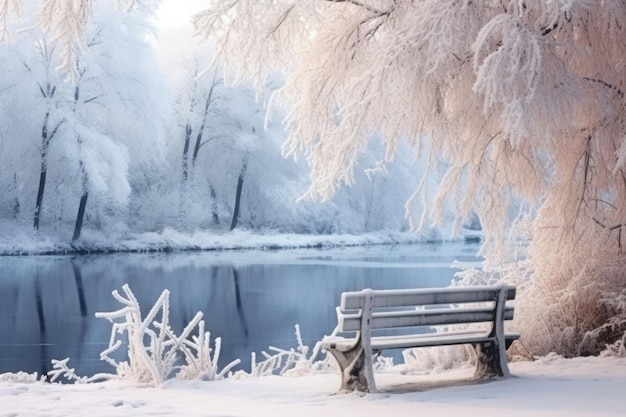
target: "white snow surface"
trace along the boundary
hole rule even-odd
[[[471,380],[472,369],[468,367],[432,374],[406,375],[397,367],[376,374],[380,392],[373,394],[335,394],[339,384],[339,375],[327,373],[296,377],[278,376],[205,382],[170,381],[158,388],[146,388],[119,381],[91,384],[62,385],[28,381],[26,375],[8,374],[0,375],[0,416],[38,416],[129,416],[227,416],[231,417],[266,416],[342,416],[468,416],[540,416],[544,417],[561,416],[623,416],[626,409],[626,358],[598,357],[565,359],[554,355],[533,361],[515,362],[509,364],[513,377],[485,382]]]

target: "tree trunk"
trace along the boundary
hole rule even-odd
[[[202,122],[199,128],[194,147],[192,158],[192,165],[195,169],[195,163],[199,153],[199,150],[202,145],[202,139],[203,133],[207,123],[211,105],[214,100],[213,97],[214,90],[219,81],[216,80],[216,76],[214,76],[213,83],[209,91],[209,95],[206,99],[203,114]],[[191,130],[188,135],[191,136]]]
[[[44,118],[42,129],[42,137],[41,160],[40,177],[36,201],[33,226],[35,230],[39,230],[41,208],[43,200],[47,173],[47,155],[50,141],[50,137],[48,134],[48,124],[50,115],[50,111],[47,111]]]
[[[39,231],[41,209],[44,195],[47,171],[47,156],[50,143],[61,125],[63,124],[64,120],[61,120],[54,128],[51,132],[48,131],[48,127],[50,115],[49,109],[45,114],[42,129],[41,165],[40,172],[40,177],[34,213],[34,218],[33,225],[35,230]]]
[[[197,136],[192,156],[192,167],[195,168],[195,164],[198,156],[201,144],[202,138],[202,130],[204,127],[202,126],[200,131]]]
[[[241,201],[242,189],[245,175],[246,167],[246,162],[244,162],[238,178],[237,188],[236,193],[235,205],[233,213],[233,216],[230,229],[231,231],[235,229],[237,225],[239,216],[240,205]]]
[[[36,200],[36,204],[34,214],[34,221],[33,226],[35,230],[39,231],[40,217],[41,207],[42,205],[45,187],[47,171],[45,162],[42,160],[40,175],[38,190]]]
[[[13,212],[14,218],[17,218],[19,214],[20,210],[19,189],[17,179],[17,174],[14,174],[13,178],[14,182],[14,186],[15,194],[13,205]]]
[[[189,153],[190,142],[192,130],[191,126],[188,121],[185,127],[185,140],[183,152],[182,169],[183,167],[183,180],[184,182],[188,179]]]
[[[81,197],[78,211],[76,219],[74,232],[73,236],[72,241],[75,241],[79,239],[81,234],[84,216],[85,214],[85,210],[88,198],[88,192],[85,191]]]
[[[211,200],[211,204],[212,216],[214,224],[219,225],[220,222],[219,219],[217,201],[216,191],[214,187],[210,184],[209,185],[210,194]]]
[[[86,206],[88,199],[89,189],[88,176],[84,161],[81,156],[79,160],[79,164],[81,172],[81,181],[82,195],[80,200],[79,207],[77,214],[73,236],[72,240],[73,242],[77,241],[80,237],[82,229]],[[77,141],[79,150],[82,148],[83,140],[81,136],[77,136]],[[77,89],[76,96],[78,96]]]

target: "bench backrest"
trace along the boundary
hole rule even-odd
[[[341,303],[338,310],[338,332],[362,331],[363,319],[368,320],[368,328],[373,329],[460,324],[464,323],[497,322],[497,312],[501,310],[502,320],[512,320],[514,311],[513,305],[505,305],[507,300],[514,300],[516,292],[515,286],[473,286],[469,287],[457,287],[425,289],[379,290],[366,289],[356,292],[344,292],[341,297]]]

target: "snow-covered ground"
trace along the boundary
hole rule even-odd
[[[510,365],[513,378],[482,383],[469,380],[472,370],[467,368],[427,375],[404,375],[395,369],[376,375],[380,392],[375,394],[334,394],[340,382],[336,374],[318,374],[301,377],[270,377],[199,382],[170,381],[158,389],[134,386],[118,381],[82,385],[12,382],[16,375],[0,375],[0,417],[87,416],[93,417],[110,416],[228,416],[233,417],[256,416],[342,416],[470,416],[539,416],[543,417],[562,416],[624,416],[626,412],[626,358],[582,358],[566,359],[550,356],[531,362],[515,362]]]

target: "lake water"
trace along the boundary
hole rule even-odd
[[[51,368],[50,360],[71,357],[70,364],[79,375],[91,375],[97,372],[112,372],[112,367],[99,359],[99,353],[107,347],[112,326],[107,320],[94,318],[94,313],[118,310],[121,306],[110,294],[128,283],[146,314],[164,289],[170,289],[170,325],[178,334],[198,311],[202,312],[212,339],[222,337],[221,367],[238,357],[243,363],[237,369],[249,370],[250,354],[274,346],[287,349],[297,346],[294,330],[295,323],[300,325],[304,342],[310,346],[334,329],[336,322],[335,308],[342,292],[367,288],[381,289],[449,286],[457,270],[450,267],[454,260],[478,266],[480,261],[475,255],[479,247],[470,243],[385,246],[334,249],[274,251],[202,252],[155,254],[122,254],[87,256],[23,257],[0,257],[0,372],[45,372]]]

